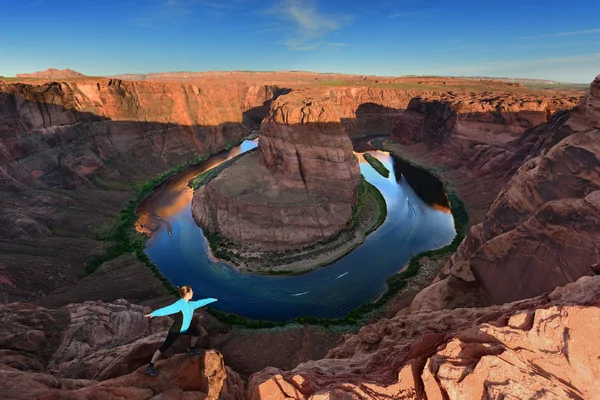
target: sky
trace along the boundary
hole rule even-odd
[[[70,68],[90,76],[175,71],[240,70],[262,71],[296,70],[390,76],[415,75],[483,76],[536,78],[589,84],[600,71],[600,0],[561,1],[519,0],[454,2],[433,0],[368,0],[93,0],[0,0],[0,75],[7,76],[50,68]]]

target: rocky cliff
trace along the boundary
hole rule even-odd
[[[441,280],[428,290],[449,285],[447,277],[475,283],[483,289],[489,301],[495,304],[531,297],[574,281],[584,275],[594,274],[594,266],[600,262],[600,147],[599,111],[600,95],[600,76],[591,85],[589,92],[572,111],[557,113],[548,122],[527,133],[526,137],[512,145],[516,147],[512,154],[519,154],[524,163],[496,198],[483,222],[472,227],[468,236],[440,275]],[[429,302],[424,298],[431,297],[431,291],[416,299],[415,305]],[[509,158],[507,168],[515,167]]]
[[[88,179],[96,173],[107,183],[119,182],[122,175],[133,181],[164,170],[164,166],[196,153],[185,146],[194,140],[164,141],[170,131],[192,136],[187,128],[160,129],[159,113],[171,109],[171,92],[199,86],[192,84],[137,83],[106,80],[37,86],[1,83],[1,114],[3,193],[1,214],[4,227],[0,243],[0,280],[2,301],[18,296],[40,296],[59,287],[69,287],[50,296],[58,304],[68,303],[70,298],[114,296],[97,290],[101,281],[109,292],[128,287],[140,300],[160,295],[157,290],[147,291],[144,282],[151,277],[136,273],[135,285],[127,285],[130,260],[120,262],[74,284],[95,242],[87,236],[89,226],[114,218],[133,192],[104,185],[107,190],[91,190],[102,181]],[[326,359],[305,363],[286,373],[270,367],[250,378],[246,398],[468,398],[594,398],[598,392],[598,346],[594,339],[598,319],[600,284],[597,276],[582,278],[550,294],[508,304],[475,309],[439,310],[463,294],[452,285],[432,285],[433,291],[424,291],[411,309],[362,328],[356,335],[347,335]],[[553,95],[473,93],[454,87],[428,95],[430,88],[412,91],[367,87],[319,88],[315,104],[335,111],[343,127],[359,126],[359,116],[381,128],[403,112],[396,109],[414,97],[450,103],[457,114],[456,129],[434,150],[422,141],[405,147],[419,155],[440,156],[441,164],[467,166],[457,172],[470,182],[483,185],[473,196],[487,198],[494,191],[487,174],[476,175],[477,166],[516,168],[525,161],[481,225],[476,225],[442,275],[442,282],[492,282],[486,271],[494,271],[493,282],[511,286],[515,281],[504,279],[495,263],[514,275],[533,266],[557,284],[555,271],[569,272],[569,282],[581,271],[556,262],[579,260],[579,266],[594,261],[598,202],[597,176],[598,78],[577,109],[553,115],[544,126],[535,127],[524,115],[547,119],[546,104],[569,105],[569,96],[553,99]],[[0,306],[0,389],[6,398],[243,398],[243,382],[224,364],[219,352],[208,351],[196,359],[181,354],[160,362],[161,379],[149,380],[141,369],[164,336],[166,321],[142,319],[145,309],[120,300],[111,305],[93,301],[51,309],[16,303]],[[306,354],[302,333],[290,342],[289,332],[231,336],[224,339],[230,353],[238,355],[240,343],[246,340],[254,371],[263,359],[257,342],[285,356],[291,343],[302,342],[297,351]],[[284,150],[264,148],[275,174],[283,166],[298,173],[287,185],[298,188],[304,163],[291,159]],[[73,159],[92,152],[105,164],[91,173],[67,173]],[[229,116],[227,104],[209,102],[236,92],[225,84],[226,89],[200,88],[212,93],[203,110]],[[236,119],[238,129],[256,122],[266,104],[257,101]],[[109,138],[118,158],[99,151]],[[181,122],[194,113],[166,113]],[[311,120],[321,112],[290,112]],[[82,96],[74,87],[88,89],[99,96]],[[508,263],[515,248],[520,252],[519,263]],[[199,147],[224,142],[206,137]],[[322,93],[329,93],[331,104],[320,104]],[[109,287],[117,269],[120,286]],[[492,284],[485,288],[489,297],[498,295]],[[517,286],[511,288],[526,297],[529,289]],[[226,132],[224,118],[213,133]],[[145,99],[130,108],[127,98]],[[193,125],[191,132],[204,131],[204,125]],[[273,339],[277,334],[284,346],[277,348]],[[104,140],[102,125],[112,126]],[[180,351],[187,343],[179,342],[172,351]],[[122,130],[117,127],[139,115]],[[525,135],[514,141],[516,133],[527,130]],[[51,187],[70,187],[78,190],[56,190]],[[571,248],[581,246],[583,252],[575,254]],[[263,93],[265,86],[257,86],[254,93]],[[102,280],[100,275],[112,275],[112,280]],[[338,153],[326,151],[326,160]],[[536,258],[547,261],[547,270]],[[598,263],[587,266],[598,272]],[[146,169],[136,177],[137,167]]]
[[[219,351],[209,350],[196,357],[182,354],[187,345],[187,340],[180,339],[157,365],[160,375],[156,378],[147,377],[143,370],[151,355],[163,340],[170,319],[144,319],[148,309],[121,300],[111,304],[96,302],[73,304],[57,309],[46,309],[24,304],[12,303],[0,307],[0,388],[6,399],[60,399],[64,398],[93,399],[117,397],[127,399],[171,398],[254,399],[377,399],[381,398],[424,399],[507,398],[594,399],[598,391],[600,346],[594,338],[600,321],[600,276],[582,278],[550,293],[530,299],[486,308],[404,312],[361,328],[357,334],[345,334],[339,345],[323,359],[302,363],[289,372],[270,367],[250,377],[247,386],[224,362]]]
[[[448,142],[453,150],[449,157],[463,156],[457,148],[474,147],[475,143],[491,142],[502,145],[527,129],[544,121],[552,111],[574,105],[574,99],[551,95],[503,93],[474,93],[461,90],[442,92],[425,89],[418,91],[364,87],[319,88],[296,89],[273,104],[270,115],[262,122],[259,149],[259,159],[277,178],[269,178],[279,187],[285,190],[306,188],[307,192],[318,193],[318,187],[323,188],[323,194],[330,195],[328,175],[336,180],[336,196],[348,198],[345,192],[352,194],[354,182],[350,184],[350,191],[345,187],[348,175],[342,162],[335,168],[328,168],[328,173],[319,175],[321,158],[340,157],[331,150],[322,149],[314,145],[317,130],[322,129],[323,124],[329,124],[333,133],[341,130],[340,123],[350,135],[389,133],[395,123],[393,137],[410,136],[410,143],[428,143],[428,147]],[[335,213],[297,207],[301,202],[287,202],[288,209],[275,219],[271,218],[274,198],[285,198],[276,193],[258,196],[246,183],[232,183],[233,172],[229,172],[199,191],[194,201],[195,217],[200,225],[238,243],[261,243],[261,248],[286,249],[321,240],[334,234],[347,220],[349,207],[335,209]],[[231,170],[240,171],[245,167],[246,180],[262,182],[265,172],[242,160]],[[273,184],[267,183],[254,185],[263,192]],[[415,92],[422,96],[408,104]],[[327,216],[336,215],[336,221],[333,225]],[[291,221],[288,225],[294,227],[286,231],[284,220]],[[289,146],[286,142],[297,141],[298,145]],[[320,147],[340,147],[326,143]],[[296,199],[307,199],[301,194]],[[246,199],[241,201],[242,192]],[[470,157],[474,150],[468,150]]]
[[[394,317],[364,327],[355,335],[347,335],[341,345],[331,351],[325,359],[301,364],[292,371],[281,371],[271,367],[251,376],[246,393],[249,399],[386,399],[464,399],[499,398],[596,399],[599,388],[600,364],[598,358],[600,347],[593,339],[600,320],[600,276],[586,277],[546,295],[523,301],[485,308],[401,313]]]
[[[226,238],[244,246],[265,250],[281,250],[300,247],[327,239],[336,234],[350,219],[357,196],[360,175],[358,161],[352,151],[352,145],[343,128],[331,101],[313,97],[301,91],[296,91],[280,97],[272,104],[268,117],[263,120],[257,153],[245,156],[221,173],[218,177],[196,191],[192,204],[192,212],[197,223],[209,232],[218,233]]]
[[[258,130],[260,121],[268,112],[268,104],[282,91],[276,86],[250,86],[240,82],[230,82],[219,85],[171,84],[152,82],[128,82],[104,78],[79,78],[43,84],[0,82],[0,187],[4,195],[0,198],[0,221],[4,227],[0,234],[0,297],[4,300],[31,300],[71,286],[83,276],[86,265],[96,254],[104,253],[111,244],[104,241],[126,204],[148,180],[178,165],[223,149]],[[156,293],[149,285],[135,286],[138,293],[128,299],[136,300],[141,293]],[[65,296],[78,290],[66,290],[53,299],[63,298],[65,302],[81,300],[78,294],[69,301]],[[135,275],[141,272],[138,264],[122,266]]]
[[[508,170],[494,172],[496,177],[518,168],[516,173],[497,197],[483,222],[475,225],[435,282],[417,295],[410,307],[399,312],[395,316],[361,328],[356,335],[347,335],[340,346],[330,351],[326,359],[305,363],[290,371],[266,369],[250,378],[247,391],[248,398],[349,399],[353,398],[452,399],[475,398],[565,398],[584,399],[597,397],[600,349],[590,340],[600,318],[600,276],[594,276],[600,272],[599,199],[598,181],[600,164],[598,148],[600,75],[592,84],[588,93],[572,111],[559,111],[544,124],[531,129],[503,149],[497,145],[480,146],[478,157],[462,164],[462,173],[486,161],[485,154],[502,155],[490,161],[497,166],[504,165]],[[435,106],[418,109],[433,115],[401,116],[425,127],[424,121],[434,121],[445,139],[439,145],[423,136],[412,137],[416,142],[407,151],[424,142],[437,148],[438,154],[449,153],[456,130],[444,135],[446,124]],[[490,302],[501,305],[478,308],[454,308],[470,296],[475,298],[482,294]],[[488,176],[485,171],[479,171],[481,178]]]
[[[406,144],[425,142],[430,147],[442,145],[454,132],[456,128],[457,114],[450,105],[437,101],[424,101],[420,98],[412,99],[402,117],[397,120],[392,132],[392,138],[398,142]]]
[[[261,125],[261,136],[259,140],[258,153],[259,162],[272,172],[283,188],[300,189],[332,199],[339,199],[350,203],[355,202],[358,183],[360,174],[357,160],[353,153],[352,145],[340,123],[340,119],[331,100],[318,98],[302,92],[298,91],[282,97],[273,103],[269,115]],[[336,187],[333,194],[331,187]]]
[[[91,80],[35,85],[0,83],[0,121],[2,186],[16,186],[20,183],[50,187],[68,188],[101,186],[105,182],[138,182],[173,165],[180,164],[196,155],[214,152],[228,144],[238,141],[258,125],[268,110],[263,107],[279,93],[278,87],[248,87],[235,83],[228,87],[201,87],[194,85],[174,85],[155,83],[126,82],[112,79]]]
[[[208,351],[199,356],[191,357],[186,355],[172,356],[185,350],[189,343],[181,338],[164,355],[169,359],[158,362],[156,367],[163,372],[156,380],[146,376],[143,369],[158,346],[162,343],[171,322],[170,318],[143,318],[150,309],[119,300],[111,304],[92,301],[79,304],[72,304],[56,309],[46,309],[28,304],[14,303],[0,306],[0,317],[3,325],[0,331],[0,385],[6,398],[12,399],[99,398],[103,396],[120,396],[124,398],[148,398],[164,392],[172,398],[192,398],[188,396],[204,394],[205,398],[242,398],[243,384],[237,374],[225,367],[221,354],[215,351]],[[206,331],[198,325],[204,342],[206,346]]]

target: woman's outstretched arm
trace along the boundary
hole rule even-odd
[[[203,299],[195,301],[190,301],[190,303],[194,309],[196,309],[204,306],[213,302],[215,302],[218,300],[215,298],[207,298]]]
[[[170,315],[178,312],[181,311],[181,305],[179,299],[178,301],[168,306],[159,309],[154,311],[146,316],[151,318],[153,317]]]

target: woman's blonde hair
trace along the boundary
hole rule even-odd
[[[184,298],[186,294],[190,293],[192,290],[192,288],[190,286],[186,285],[181,287],[178,289],[179,294],[181,298]]]

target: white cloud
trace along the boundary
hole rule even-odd
[[[133,21],[138,27],[151,28],[164,25],[176,25],[182,22],[190,13],[189,4],[182,0],[166,0],[159,3],[150,9],[145,11],[139,16],[133,19]]]
[[[208,12],[213,16],[219,16],[225,13],[233,10],[240,5],[243,0],[231,0],[226,3],[221,3],[217,1],[207,0],[160,0],[156,1],[148,2],[148,7],[141,10],[139,16],[133,19],[134,24],[140,27],[149,28],[158,27],[166,25],[178,25],[189,22],[190,17],[194,11],[198,12],[200,10]]]
[[[315,43],[316,40],[321,38],[332,32],[340,29],[349,22],[351,18],[345,15],[328,15],[322,12],[312,3],[307,0],[283,0],[272,8],[269,12],[275,15],[279,19],[289,23],[289,30],[287,39],[283,42],[290,50],[314,50],[325,43]]]
[[[553,66],[583,63],[593,61],[600,61],[600,53],[595,54],[564,57],[560,57],[539,59],[518,61],[519,60],[501,61],[497,61],[484,63],[462,67],[459,69],[464,73],[469,73],[481,71],[492,71],[509,70],[534,69],[540,67],[544,67],[549,65]]]
[[[388,19],[403,17],[418,15],[426,13],[425,12],[425,10],[417,10],[419,11],[401,12],[397,12],[392,14],[388,16]]]
[[[585,30],[582,30],[565,32],[561,32],[545,34],[529,36],[520,37],[516,39],[529,39],[548,38],[568,36],[582,35],[595,34],[600,34],[600,29],[589,29]]]

